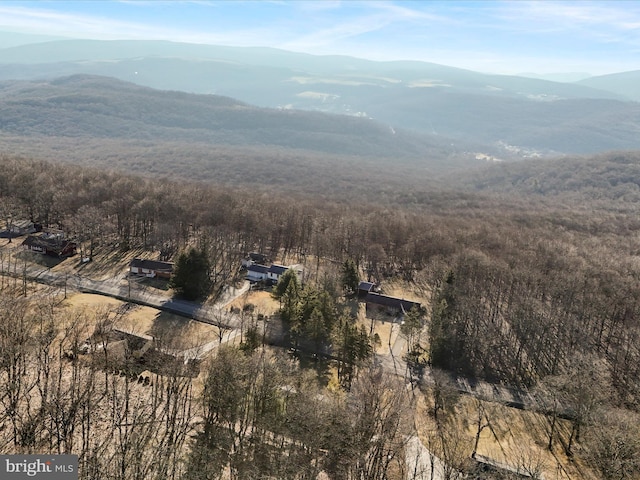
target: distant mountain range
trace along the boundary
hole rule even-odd
[[[57,40],[0,49],[0,79],[52,79],[77,73],[108,76],[158,89],[220,95],[233,98],[247,104],[284,110],[307,110],[373,119],[380,131],[412,131],[430,136],[429,144],[456,145],[459,150],[474,145],[486,145],[485,152],[501,157],[585,153],[625,149],[640,149],[640,104],[636,103],[640,96],[633,82],[638,72],[586,79],[576,83],[560,83],[524,77],[492,75],[423,62],[377,62],[341,56],[316,56],[265,48],[226,47],[153,41],[113,41]],[[342,148],[338,141],[335,150]]]
[[[354,195],[375,195],[377,191],[394,192],[411,185],[424,186],[436,173],[483,164],[473,152],[483,148],[466,142],[462,148],[439,136],[393,129],[388,126],[366,118],[296,110],[272,109],[252,106],[227,97],[156,90],[112,78],[88,75],[75,75],[48,81],[0,81],[0,152],[83,165],[104,167],[152,175],[225,184],[248,185],[327,194],[338,189]]]
[[[631,71],[588,78],[577,82],[582,86],[611,91],[635,101],[640,101],[640,70]]]
[[[448,152],[454,151],[449,142],[443,144],[441,137],[395,130],[377,122],[358,117],[297,110],[272,109],[252,106],[228,97],[156,90],[112,78],[88,75],[75,75],[48,81],[0,81],[0,133],[29,137],[42,135],[75,138],[106,138],[148,141],[196,142],[213,145],[274,147],[322,153],[414,160],[426,157],[435,149],[445,147]]]

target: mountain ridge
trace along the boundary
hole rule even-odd
[[[628,71],[592,77],[576,82],[583,86],[587,86],[593,88],[605,89],[626,97],[636,102],[640,101],[640,88],[637,86],[640,85],[640,70]]]
[[[371,118],[392,129],[431,135],[431,141],[444,144],[449,140],[463,150],[467,144],[488,145],[483,153],[493,150],[508,158],[518,151],[520,156],[595,153],[610,150],[640,148],[637,131],[640,126],[640,116],[637,103],[626,101],[624,96],[586,86],[504,75],[490,75],[432,63],[411,61],[379,62],[344,56],[317,56],[267,48],[231,47],[188,44],[160,41],[108,41],[60,40],[0,50],[0,79],[46,80],[76,74],[88,74],[112,77],[157,89],[226,96],[258,107],[300,110]]]
[[[106,77],[77,75],[47,82],[43,81],[0,82],[0,149],[13,154],[90,166],[104,164],[116,169],[163,177],[172,177],[225,184],[239,184],[257,186],[276,185],[283,190],[329,192],[338,185],[354,194],[371,195],[376,191],[388,192],[412,185],[424,184],[439,173],[457,168],[467,168],[483,162],[470,153],[478,149],[468,142],[465,149],[454,146],[449,139],[392,129],[376,121],[359,117],[312,112],[259,108],[225,97],[156,90]]]
[[[410,60],[376,61],[341,55],[314,55],[267,47],[240,47],[181,43],[168,41],[128,40],[55,40],[51,41],[0,49],[0,64],[12,64],[25,65],[37,63],[56,64],[54,63],[92,62],[147,58],[202,60],[231,62],[237,65],[247,65],[267,67],[286,68],[293,72],[307,72],[311,74],[336,74],[355,73],[362,71],[383,75],[393,72],[409,75],[404,81],[419,80],[424,74],[431,74],[451,76],[456,74],[470,75],[475,83],[482,84],[486,81],[515,80],[521,84],[541,85],[558,88],[565,94],[572,94],[565,83],[510,75],[486,74],[467,69],[427,62]],[[579,87],[578,92],[583,95],[589,94],[596,98],[618,98],[618,95],[588,87]]]

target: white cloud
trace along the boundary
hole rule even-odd
[[[138,21],[124,21],[101,16],[57,12],[52,10],[5,6],[0,3],[0,21],[3,27],[16,31],[27,33],[43,33],[74,38],[83,38],[103,40],[130,39],[141,39],[164,40],[192,43],[203,43],[237,45],[259,45],[269,40],[273,33],[272,29],[268,27],[253,29],[240,29],[226,32],[218,31],[196,31],[189,29],[170,28],[148,24]],[[134,1],[135,5],[146,5],[157,7],[159,2],[142,2]]]
[[[304,49],[313,49],[317,50],[334,48],[336,52],[350,48],[342,42],[349,39],[356,40],[363,35],[375,33],[382,33],[389,28],[397,32],[410,25],[414,28],[423,24],[425,29],[433,27],[435,23],[442,24],[453,24],[458,22],[454,19],[420,10],[403,6],[387,1],[359,1],[357,2],[332,2],[333,14],[329,22],[324,19],[312,19],[308,20],[308,26],[311,31],[296,37],[280,45],[281,48]],[[401,38],[388,38],[380,43],[396,44],[403,41]],[[379,45],[371,44],[371,49],[377,49]],[[310,2],[314,4],[323,4],[326,2]],[[367,37],[370,42],[372,37]]]
[[[606,33],[612,37],[617,36],[618,41],[627,41],[631,38],[636,42],[640,37],[640,4],[633,2],[625,2],[621,4],[617,2],[576,2],[526,1],[506,3],[496,14],[497,18],[507,22],[506,25],[526,32],[563,31],[578,31],[582,34],[596,36]],[[634,31],[636,35],[629,36]]]
[[[327,28],[320,28],[310,33],[306,34],[287,42],[282,45],[283,48],[302,48],[331,46],[335,47],[337,43],[345,39],[380,30],[389,24],[389,20],[381,15],[368,15],[337,24]]]
[[[62,13],[49,10],[18,7],[5,7],[0,4],[0,15],[3,25],[31,33],[44,33],[68,36],[86,35],[90,38],[96,38],[109,39],[126,37],[131,38],[141,38],[153,34],[153,29],[143,24],[131,22],[124,22],[111,19],[85,15]]]
[[[137,20],[120,20],[102,15],[77,14],[55,11],[56,2],[42,3],[42,8],[4,5],[0,2],[0,22],[9,30],[81,38],[108,39],[152,39],[194,43],[248,46],[268,46],[316,54],[341,54],[380,60],[408,59],[428,61],[478,70],[507,72],[576,70],[598,72],[638,68],[629,59],[637,58],[640,41],[640,3],[626,2],[569,2],[541,1],[445,3],[436,2],[352,1],[288,1],[272,0],[259,3],[267,19],[253,18],[252,26],[244,22],[211,15],[212,23],[194,27],[185,23],[183,28],[177,26],[168,14],[164,25],[148,23],[137,9]],[[249,15],[255,2],[215,2],[204,0],[173,2],[121,0],[120,15],[126,15],[128,5],[152,9],[160,3],[164,12],[171,12],[171,8],[191,7],[206,20],[206,7],[219,8],[220,12],[229,12],[236,7]],[[551,39],[558,45],[585,42],[582,51],[535,51],[536,44]],[[611,54],[608,59],[588,58],[592,51],[606,48]],[[528,51],[517,55],[518,41],[525,47],[533,45]],[[620,65],[626,57],[628,66]]]

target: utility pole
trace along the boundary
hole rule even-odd
[[[27,261],[25,256],[24,260],[23,271],[23,296],[26,297],[27,295]]]

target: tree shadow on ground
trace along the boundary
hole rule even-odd
[[[17,233],[8,231],[9,230],[3,230],[5,231],[0,231],[0,238],[14,239],[19,237],[22,235]]]
[[[181,330],[185,329],[188,323],[188,319],[184,318],[179,318],[175,315],[170,313],[161,311],[154,318],[152,327],[148,334],[158,338],[165,337],[171,335],[175,336],[179,334]]]
[[[46,268],[53,268],[59,265],[67,259],[63,257],[57,257],[49,255],[31,252],[32,251],[20,251],[15,254],[14,257],[19,260],[23,262],[35,263],[36,264]],[[20,268],[19,263],[16,267]]]
[[[125,268],[128,268],[130,260],[133,258],[133,251],[128,251],[124,252],[116,247],[106,246],[95,247],[92,262],[79,262],[75,268],[80,272],[87,270],[89,271],[84,274],[101,275],[114,272],[114,268],[118,271]]]
[[[291,355],[298,360],[301,369],[310,370],[315,372],[319,384],[323,387],[327,387],[331,378],[332,374],[330,366],[330,359],[321,357],[315,354],[308,353],[297,351]]]

